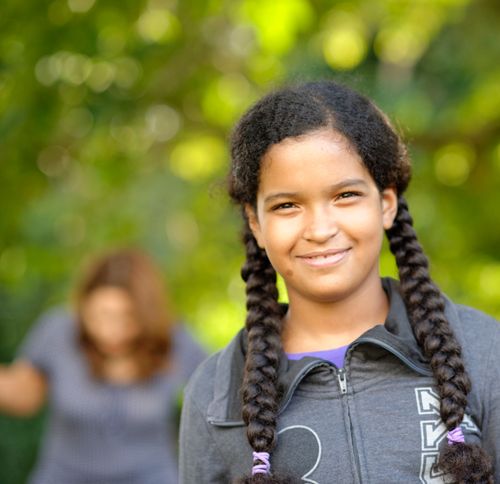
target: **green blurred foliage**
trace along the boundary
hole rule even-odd
[[[90,0],[55,0],[30,3],[3,0],[0,9],[0,204],[0,361],[9,362],[34,319],[48,306],[67,300],[81,264],[94,252],[113,245],[140,245],[152,254],[164,270],[175,306],[207,348],[215,349],[226,343],[242,324],[244,316],[244,289],[238,273],[244,256],[237,239],[240,225],[237,211],[229,205],[224,192],[224,178],[228,160],[227,137],[232,124],[249,104],[270,88],[288,80],[338,78],[372,96],[395,121],[409,142],[414,162],[414,179],[408,195],[418,232],[431,261],[434,278],[451,297],[500,317],[500,228],[498,212],[500,201],[500,42],[500,9],[496,0],[358,0],[348,1],[304,0],[123,0],[119,3]],[[23,481],[33,460],[43,419],[23,420],[0,418],[0,483],[19,484]],[[385,249],[381,262],[383,273],[396,274],[392,257]]]

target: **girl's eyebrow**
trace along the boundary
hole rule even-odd
[[[366,187],[367,185],[366,181],[362,179],[354,178],[350,178],[341,181],[328,187],[328,192],[334,192],[346,187],[350,187],[358,185],[362,185]],[[271,202],[276,199],[287,198],[293,198],[299,195],[299,192],[278,192],[268,195],[264,200],[264,204]]]

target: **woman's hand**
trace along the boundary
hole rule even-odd
[[[42,372],[36,368],[26,360],[19,360],[8,366],[0,366],[0,411],[11,415],[28,417],[34,415],[42,406],[45,401],[47,384],[46,378]]]

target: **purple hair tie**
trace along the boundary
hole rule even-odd
[[[269,460],[270,458],[270,454],[266,452],[257,452],[253,451],[253,458],[254,464],[252,470],[252,475],[259,474],[259,473],[266,474],[270,474],[270,464]],[[255,463],[259,461],[261,463]]]
[[[448,432],[447,436],[448,440],[448,444],[451,445],[459,443],[464,443],[465,441],[464,435],[462,430],[460,426],[458,426],[452,430]]]

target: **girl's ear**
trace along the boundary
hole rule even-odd
[[[392,227],[395,218],[397,213],[398,207],[398,197],[396,189],[393,187],[385,188],[381,193],[383,226],[385,230],[386,230]]]
[[[259,247],[263,249],[264,245],[262,241],[262,234],[260,225],[255,209],[251,205],[247,204],[245,206],[245,212],[248,219],[249,225],[252,232],[256,240]]]

